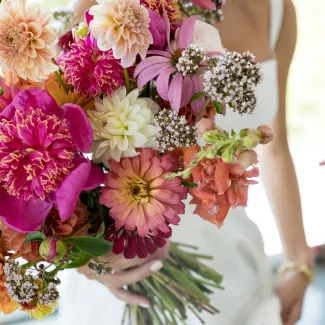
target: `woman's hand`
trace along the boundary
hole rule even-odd
[[[278,295],[280,299],[282,307],[282,314],[281,314],[284,325],[294,325],[299,320],[301,316],[303,303],[305,294],[308,284],[306,277],[302,274],[298,272],[293,270],[294,271],[289,271],[284,274],[279,275],[278,283],[277,288]]]
[[[125,285],[130,285],[138,282],[158,271],[163,267],[163,261],[168,255],[169,247],[169,243],[167,243],[164,248],[158,249],[156,253],[145,259],[139,259],[137,258],[128,260],[123,257],[123,255],[115,255],[112,253],[105,256],[104,261],[110,262],[110,266],[113,270],[112,274],[108,274],[100,276],[97,276],[93,271],[89,269],[87,265],[77,270],[86,276],[90,279],[96,280],[107,286],[110,291],[119,299],[124,301],[129,304],[141,305],[143,307],[149,307],[150,303],[146,297],[142,297],[131,293],[124,289]]]
[[[282,318],[284,325],[294,325],[299,320],[301,316],[305,293],[308,286],[309,282],[306,276],[297,270],[288,270],[286,273],[279,274],[277,288],[278,295],[280,299],[282,307]],[[310,248],[306,248],[300,258],[296,259],[298,264],[300,263],[305,264],[311,268],[312,270],[314,266],[314,256],[313,252]]]

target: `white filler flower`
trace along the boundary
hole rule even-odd
[[[103,99],[96,97],[95,104],[95,109],[86,111],[94,131],[94,142],[92,147],[93,159],[98,162],[102,162],[106,166],[108,166],[108,160],[113,159],[119,162],[121,158],[133,157],[137,155],[136,148],[149,147],[154,143],[153,139],[157,132],[157,128],[154,124],[154,115],[158,112],[159,106],[152,100],[148,98],[138,98],[139,94],[139,90],[135,89],[127,95],[126,87],[122,87],[113,92],[111,96],[104,96]]]

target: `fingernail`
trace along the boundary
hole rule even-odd
[[[163,266],[163,263],[161,261],[157,261],[153,263],[150,268],[151,272],[156,272],[160,270]]]
[[[143,304],[140,304],[140,307],[148,309],[149,307],[150,309],[150,305],[145,303],[141,303]]]

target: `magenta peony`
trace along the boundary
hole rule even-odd
[[[80,193],[85,187],[97,187],[89,177],[94,174],[91,163],[78,152],[89,152],[93,139],[93,131],[82,108],[73,104],[66,104],[59,108],[53,98],[44,90],[31,88],[21,91],[0,115],[0,214],[11,227],[19,231],[33,231],[41,225],[54,204],[63,220],[71,216],[77,204]],[[99,184],[103,181],[99,179]]]
[[[95,97],[104,94],[110,95],[115,90],[124,84],[123,69],[120,64],[120,60],[115,59],[111,51],[103,52],[98,49],[97,42],[90,33],[85,39],[79,38],[72,44],[69,52],[62,57],[60,64],[64,72],[64,75],[68,83],[74,86],[77,92],[85,96],[89,95]]]

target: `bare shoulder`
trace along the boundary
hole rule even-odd
[[[297,37],[297,22],[295,6],[291,0],[284,0],[284,13],[283,22],[276,49],[276,54],[279,61],[285,63],[289,64],[292,59],[295,49]]]

